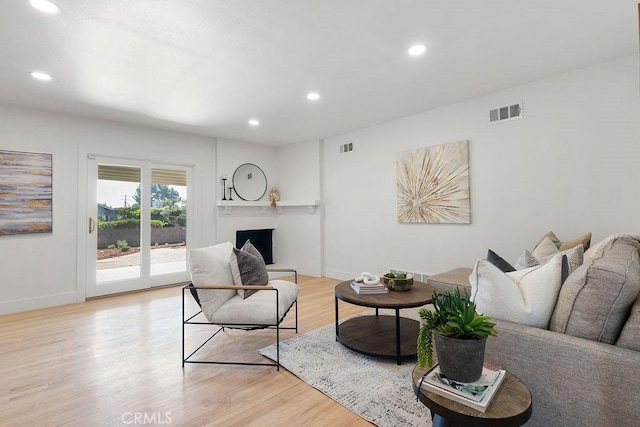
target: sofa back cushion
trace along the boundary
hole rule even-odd
[[[621,238],[610,242],[595,258],[587,260],[570,275],[563,285],[549,325],[550,330],[557,332],[611,344],[615,343],[629,314],[630,309],[640,290],[640,262],[638,252],[640,245],[637,241]]]
[[[640,352],[640,296],[639,296],[632,307],[631,313],[628,319],[625,323],[621,333],[616,343],[617,346],[626,348]]]

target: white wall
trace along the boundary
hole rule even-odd
[[[562,239],[570,239],[590,230],[595,242],[614,232],[638,232],[640,167],[640,98],[638,84],[638,55],[625,58],[558,76],[325,140],[323,149],[324,165],[322,170],[326,221],[324,225],[326,236],[324,258],[326,276],[345,279],[366,270],[378,273],[391,267],[430,274],[461,266],[471,266],[491,248],[513,263],[524,248],[531,248],[539,236],[552,229]],[[460,140],[470,140],[471,224],[398,224],[396,216],[396,184],[395,161],[397,152]],[[488,110],[519,101],[523,101],[524,119],[488,125]],[[354,152],[339,154],[339,144],[354,143]]]
[[[78,157],[85,153],[142,158],[160,162],[194,165],[194,180],[197,220],[193,225],[196,229],[194,245],[201,246],[215,242],[214,215],[214,198],[209,189],[215,175],[214,143],[212,139],[109,122],[0,105],[0,149],[8,150],[53,153],[53,233],[36,235],[0,236],[0,268],[2,275],[0,282],[0,314],[63,304],[83,300],[86,286],[82,273],[77,280],[78,257],[77,244],[83,218],[78,218],[78,197],[86,187],[80,176],[86,176],[86,162]]]
[[[323,246],[322,240],[323,208],[321,204],[314,212],[310,213],[307,207],[285,208],[278,217],[278,226],[283,232],[279,234],[282,259],[287,260],[298,269],[299,273],[315,276],[321,276],[323,268],[322,263]],[[309,142],[278,147],[278,162],[281,166],[279,174],[279,189],[282,200],[307,201],[319,200],[322,204],[320,171],[321,147],[320,141],[309,141]]]
[[[279,147],[208,138],[0,105],[0,149],[53,153],[53,233],[41,235],[0,236],[0,314],[74,302],[83,299],[85,283],[77,279],[78,237],[83,228],[78,213],[78,199],[87,183],[82,181],[84,153],[143,158],[158,162],[193,164],[197,220],[189,225],[196,233],[194,247],[235,239],[235,229],[275,227],[276,262],[295,266],[301,273],[347,279],[366,269],[377,273],[392,267],[430,274],[459,266],[470,266],[490,248],[512,261],[542,234],[553,229],[561,239],[570,239],[586,231],[594,232],[594,242],[616,232],[636,232],[640,199],[636,196],[640,173],[640,91],[638,85],[638,59],[636,55],[332,138]],[[471,225],[397,224],[396,215],[395,157],[396,152],[465,139],[470,141],[472,220]],[[266,215],[250,208],[235,208],[229,217],[214,204],[221,198],[220,174],[231,177],[236,167],[249,161],[262,167],[271,186],[278,186],[283,200],[321,200],[322,206],[312,215],[304,208],[287,208],[280,214],[271,209]],[[524,119],[492,125],[487,124],[488,109],[523,100]],[[354,142],[355,151],[340,155],[338,146],[347,142]]]

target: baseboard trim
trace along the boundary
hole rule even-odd
[[[359,275],[359,273],[353,273],[335,270],[329,269],[325,269],[325,272],[323,276],[337,280],[341,280],[345,281],[348,280],[353,279]]]
[[[0,315],[11,314],[22,312],[69,304],[76,303],[76,291],[63,293],[30,298],[0,302]]]

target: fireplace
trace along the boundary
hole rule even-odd
[[[250,240],[253,245],[261,254],[266,264],[273,264],[272,243],[272,235],[273,229],[257,229],[253,230],[236,230],[236,247],[241,248],[247,240]]]

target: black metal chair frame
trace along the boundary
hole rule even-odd
[[[263,366],[276,366],[278,371],[280,366],[279,357],[280,329],[282,329],[298,331],[298,308],[297,297],[287,309],[283,316],[279,319],[279,293],[278,289],[268,285],[264,286],[242,285],[244,286],[224,285],[209,285],[196,287],[191,283],[182,288],[182,367],[187,363],[214,364],[240,365]],[[219,325],[209,322],[192,320],[202,313],[202,309],[186,319],[185,300],[185,291],[191,292],[199,306],[200,304],[195,295],[196,289],[229,290],[247,290],[274,291],[276,298],[275,303],[276,323],[263,324],[229,323],[223,325]],[[193,356],[219,333],[225,330],[225,328],[234,329],[241,329],[247,331],[261,329],[276,329],[276,361],[271,363],[219,361],[190,360]],[[206,325],[218,327],[218,330],[214,333],[190,354],[185,358],[185,325]],[[281,327],[280,325],[284,320],[295,304],[295,327]],[[297,271],[292,269],[268,269],[269,272],[290,272],[294,273],[294,281],[297,285]]]

